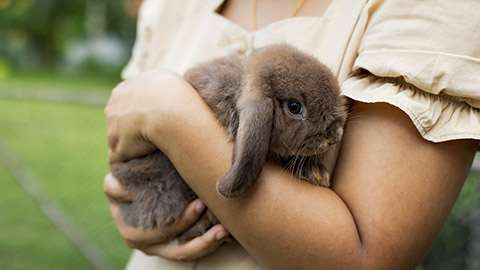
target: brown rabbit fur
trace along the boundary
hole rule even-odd
[[[235,142],[231,170],[217,181],[217,190],[223,197],[232,198],[240,196],[247,192],[254,184],[266,159],[276,162],[284,166],[301,179],[319,186],[330,186],[328,173],[322,163],[323,155],[330,147],[341,139],[346,115],[338,84],[330,70],[316,59],[287,44],[277,44],[263,47],[254,51],[250,56],[231,55],[201,64],[187,71],[184,77],[199,93]],[[166,156],[159,151],[146,156],[126,162],[113,165],[112,172],[119,180],[134,195],[134,202],[121,205],[121,215],[128,224],[144,228],[152,228],[174,222],[178,219],[185,208],[197,195],[186,185]],[[219,222],[208,209],[197,224],[178,237],[181,242],[202,234],[205,230]]]

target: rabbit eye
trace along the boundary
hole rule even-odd
[[[302,113],[303,109],[302,104],[300,102],[293,100],[289,101],[288,100],[287,107],[288,111],[293,114],[297,115]]]

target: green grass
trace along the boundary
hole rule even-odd
[[[0,136],[15,153],[26,168],[31,171],[52,198],[60,204],[63,210],[69,213],[80,230],[103,251],[104,255],[118,269],[123,268],[130,253],[119,236],[111,219],[102,187],[103,178],[108,170],[107,161],[108,150],[106,140],[103,107],[87,106],[34,101],[0,100]],[[3,167],[0,171],[0,214],[0,269],[90,269],[82,257],[65,238],[43,215],[35,204],[7,173]]]
[[[41,213],[33,200],[28,196],[24,192],[3,167],[0,167],[0,189],[2,193],[0,200],[0,212],[2,216],[0,220],[0,269],[90,269],[90,267],[84,259],[50,221]]]

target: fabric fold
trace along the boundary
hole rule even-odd
[[[381,78],[371,74],[359,74],[346,80],[342,85],[342,93],[351,99],[367,103],[384,102],[395,106],[399,108],[409,116],[419,132],[426,139],[433,142],[440,142],[458,139],[475,139],[480,140],[480,109],[472,107],[466,102],[444,94],[436,95],[426,92],[412,85],[407,83],[401,78]]]

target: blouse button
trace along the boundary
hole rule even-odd
[[[242,54],[246,53],[247,49],[247,45],[245,41],[245,40],[238,38],[237,39],[231,40],[229,45],[228,48],[230,53],[235,53]]]

